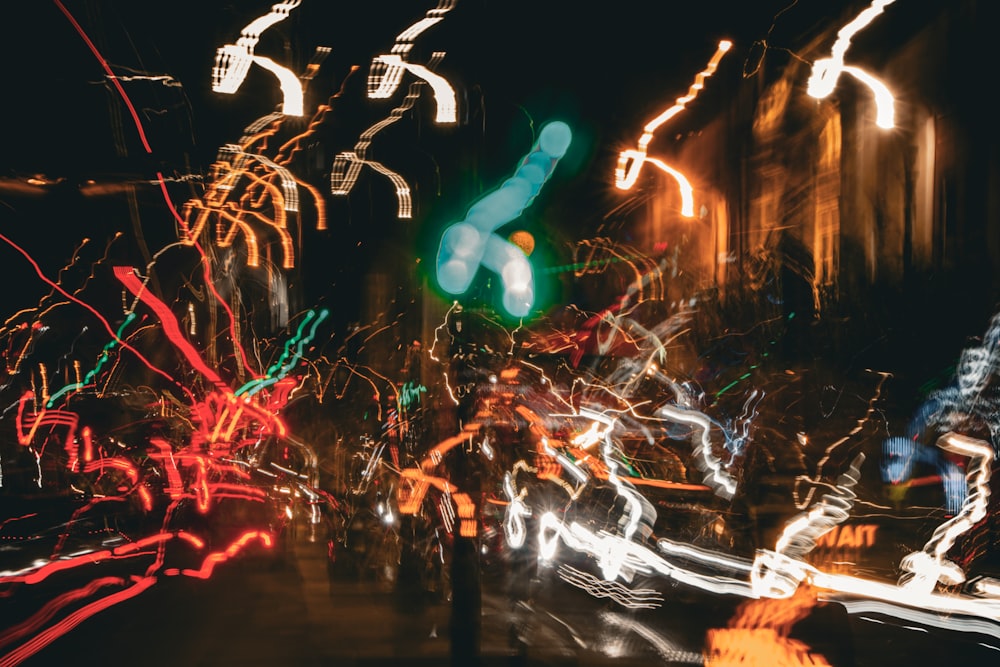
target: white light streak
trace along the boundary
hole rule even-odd
[[[283,95],[282,113],[291,116],[302,116],[304,112],[303,87],[299,78],[289,69],[279,65],[272,60],[261,56],[253,56],[253,62],[272,73],[278,79]]]
[[[815,506],[806,513],[801,514],[789,521],[776,543],[775,551],[789,556],[802,557],[815,547],[817,539],[843,522],[848,518],[856,496],[853,490],[860,479],[860,468],[865,459],[864,454],[859,454],[852,462],[848,470],[839,477],[837,485],[831,493],[825,494]]]
[[[970,457],[971,461],[966,476],[969,492],[961,510],[956,516],[937,527],[922,551],[911,553],[902,559],[900,568],[909,573],[901,579],[901,585],[908,589],[930,593],[939,581],[946,585],[955,585],[965,581],[965,574],[957,565],[946,560],[947,554],[959,536],[967,532],[987,515],[990,492],[989,484],[994,456],[993,447],[985,441],[948,432],[938,439],[937,446],[946,451]]]
[[[515,493],[511,472],[506,472],[503,481],[503,490],[509,501],[506,509],[503,527],[507,544],[513,549],[520,549],[526,541],[527,531],[524,518],[532,514],[531,509],[524,503],[523,499],[527,492],[525,488]]]
[[[368,78],[368,97],[372,99],[383,99],[391,97],[399,87],[409,54],[413,47],[413,42],[424,32],[443,20],[444,16],[455,6],[457,0],[441,0],[435,8],[427,12],[424,17],[399,34],[389,56],[377,56],[373,59]]]
[[[935,612],[922,609],[905,607],[877,600],[837,600],[838,604],[842,605],[848,613],[853,615],[873,613],[953,631],[977,633],[992,636],[1000,640],[1000,626],[993,622],[976,618],[964,617],[943,616]],[[868,621],[885,624],[882,620],[864,617]],[[998,648],[987,644],[982,645],[988,648]]]
[[[678,422],[697,425],[701,427],[701,438],[695,449],[696,460],[700,461],[700,469],[706,473],[705,482],[712,487],[716,494],[727,499],[734,496],[737,486],[736,481],[730,476],[728,472],[722,469],[721,462],[712,452],[712,444],[709,436],[711,425],[710,420],[702,413],[667,405],[660,408],[659,412],[669,419]]]
[[[368,157],[368,153],[375,136],[384,129],[401,119],[406,112],[411,109],[419,98],[420,90],[425,81],[419,80],[410,85],[408,93],[400,105],[391,111],[389,116],[374,124],[362,133],[353,151],[342,152],[335,157],[331,171],[330,182],[332,195],[347,196],[356,184],[362,166],[368,166],[377,172],[387,177],[394,186],[397,199],[397,218],[402,219],[412,219],[412,201],[410,187],[402,176]],[[442,54],[436,52],[430,60],[429,67],[434,67],[439,63]]]
[[[882,82],[860,69],[845,64],[844,57],[854,35],[873,21],[893,0],[874,0],[869,7],[864,10],[852,21],[838,31],[838,38],[832,49],[830,58],[819,59],[815,61],[808,83],[807,94],[821,100],[832,93],[842,72],[850,74],[866,85],[872,90],[875,100],[877,112],[876,125],[886,129],[894,127],[893,97],[889,90]]]
[[[617,613],[603,612],[600,619],[608,624],[613,625],[623,630],[633,632],[648,642],[665,661],[674,664],[691,664],[700,666],[705,664],[705,658],[700,652],[688,651],[678,648],[673,640],[660,634],[646,625],[631,617],[625,617]]]
[[[437,107],[435,122],[443,124],[449,124],[457,122],[457,103],[454,89],[446,79],[422,65],[405,62],[397,55],[383,55],[377,59],[389,65],[407,70],[427,83],[432,88]],[[435,52],[434,56],[439,60],[445,54],[442,52]]]
[[[250,65],[254,63],[269,71],[278,78],[283,94],[282,114],[300,116],[303,112],[302,85],[294,73],[266,58],[254,55],[254,50],[263,32],[275,24],[287,18],[291,11],[299,5],[302,0],[288,0],[274,5],[269,13],[254,20],[243,29],[240,37],[235,44],[227,44],[217,49],[212,86],[213,91],[228,94],[235,94],[243,83],[249,71]]]
[[[589,573],[577,569],[562,563],[558,570],[558,574],[564,581],[585,591],[597,599],[608,598],[623,607],[633,609],[654,609],[662,606],[663,600],[662,595],[654,589],[631,589],[615,581],[603,581]]]

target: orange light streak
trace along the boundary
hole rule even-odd
[[[683,110],[689,102],[693,101],[704,86],[705,79],[714,74],[721,59],[732,48],[732,41],[721,40],[715,53],[704,70],[697,74],[686,95],[678,98],[672,106],[647,123],[635,149],[620,152],[615,174],[615,184],[620,189],[627,190],[632,188],[636,182],[643,163],[650,162],[673,177],[679,185],[682,198],[682,216],[694,217],[692,189],[686,177],[678,171],[670,167],[659,159],[647,157],[647,151],[657,129]]]
[[[749,600],[740,605],[735,616],[725,629],[713,629],[708,631],[704,657],[706,667],[733,667],[751,665],[767,665],[775,667],[829,667],[829,663],[822,655],[811,653],[807,645],[789,636],[794,624],[806,617],[817,602],[815,592],[806,587],[801,587],[793,597],[785,600]]]

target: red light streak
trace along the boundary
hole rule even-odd
[[[138,115],[133,104],[119,81],[105,59],[73,16],[59,0],[53,0],[59,9],[67,18],[84,41],[107,74],[129,111],[143,146],[148,154],[153,153]],[[228,304],[217,291],[211,277],[208,263],[202,248],[195,242],[195,247],[201,256],[204,269],[205,284],[229,317],[231,339],[241,357],[244,367],[249,370],[253,368],[249,363],[247,355],[236,334],[234,314]],[[186,232],[187,226],[170,199],[162,172],[157,172],[157,178],[165,201],[174,218]],[[172,380],[169,376],[155,368],[131,347],[118,339],[108,325],[102,318],[106,327],[115,339],[124,347],[137,354],[142,361],[153,370]],[[43,277],[39,268],[35,265],[36,271],[44,280],[55,287],[65,296],[70,297],[63,290]],[[0,236],[6,241],[22,252],[34,264],[28,255],[8,239]],[[86,305],[71,297],[75,302]]]
[[[35,398],[34,392],[27,390],[19,399],[15,422],[18,441],[21,445],[28,446],[32,444],[40,426],[56,426],[60,425],[68,427],[67,444],[73,440],[76,428],[80,417],[74,413],[62,410],[52,410],[43,408],[40,412],[24,415],[24,407],[27,402]],[[29,426],[26,433],[25,425]]]
[[[152,545],[158,545],[174,537],[173,533],[162,532],[147,537],[132,543],[114,548],[112,551],[117,556],[133,553],[139,550]]]
[[[105,468],[113,468],[123,471],[129,477],[130,481],[134,484],[138,482],[138,471],[129,461],[116,457],[114,458],[104,458],[88,463],[83,466],[82,472],[89,473],[99,469],[103,473]]]
[[[112,553],[109,549],[80,555],[62,560],[50,562],[31,573],[23,576],[6,578],[6,582],[21,582],[27,584],[37,584],[57,572],[74,568],[84,564],[95,564],[112,557]]]
[[[169,307],[147,290],[139,280],[134,267],[118,266],[113,269],[114,276],[127,287],[132,294],[152,309],[158,317],[167,336],[180,351],[191,365],[200,372],[216,386],[222,388],[225,384],[214,370],[209,367],[190,343],[183,335],[176,319]]]
[[[0,647],[4,646],[34,633],[52,619],[59,611],[80,600],[90,597],[99,590],[107,586],[119,586],[125,584],[125,580],[119,577],[101,577],[90,582],[84,586],[61,594],[50,600],[29,618],[0,632]]]
[[[171,376],[154,365],[138,350],[125,341],[118,337],[108,321],[93,307],[65,291],[62,287],[45,276],[37,262],[33,259],[27,251],[0,232],[0,238],[27,259],[40,279],[70,300],[93,314],[101,323],[114,340],[118,342],[122,348],[130,351],[149,369],[174,383],[176,382]],[[193,400],[193,395],[181,384],[180,386]]]
[[[84,427],[82,431],[83,449],[83,461],[86,463],[93,460],[93,450],[92,433],[90,427]]]
[[[211,497],[207,482],[206,467],[204,458],[199,457],[195,459],[196,469],[196,479],[193,485],[197,502],[196,504],[198,511],[204,514],[208,511]]]
[[[149,453],[151,459],[159,461],[163,467],[167,480],[167,490],[171,498],[176,499],[180,498],[184,491],[184,487],[170,444],[161,438],[151,438],[150,443],[154,446],[159,449],[159,453]]]
[[[33,655],[56,639],[66,634],[87,619],[114,605],[137,596],[144,592],[156,583],[156,579],[148,576],[134,581],[133,585],[128,588],[100,599],[72,613],[54,625],[37,634],[28,642],[0,658],[0,667],[13,667]]]
[[[185,531],[178,531],[177,537],[186,541],[196,548],[201,549],[205,547],[205,543],[204,540],[197,536]]]
[[[114,73],[107,62],[80,25],[60,0],[52,0],[63,14],[64,14],[90,50],[106,73],[128,109],[136,128],[143,146],[147,153],[152,154],[152,150],[145,134],[137,112],[130,99],[125,92],[118,78]]]
[[[261,531],[247,531],[223,551],[214,552],[206,556],[199,570],[185,569],[179,572],[183,575],[207,580],[213,573],[215,567],[235,556],[246,547],[251,540],[259,540],[264,547],[269,548],[273,545],[273,538],[269,533]]]

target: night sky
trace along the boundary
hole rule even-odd
[[[433,252],[433,229],[462,215],[469,202],[502,181],[529,148],[541,123],[558,118],[574,127],[574,143],[543,199],[555,203],[545,224],[579,236],[600,226],[602,216],[619,202],[610,179],[619,150],[634,146],[643,124],[683,94],[723,38],[736,42],[716,76],[740,78],[759,56],[762,40],[777,48],[821,22],[851,12],[850,3],[803,0],[799,2],[657,2],[630,0],[602,5],[541,1],[458,0],[442,21],[415,40],[410,62],[424,62],[434,50],[447,53],[438,71],[458,89],[460,128],[437,128],[429,121],[429,94],[396,147],[379,146],[379,157],[413,181],[417,208],[414,223],[400,228],[379,209],[391,208],[392,193],[372,180],[330,208],[331,228],[313,247],[343,253],[330,260],[356,279],[373,256],[351,251],[373,233],[383,244],[394,237],[420,255]],[[178,181],[170,187],[176,204],[196,195],[221,145],[239,140],[246,125],[275,110],[281,95],[271,75],[255,66],[236,95],[224,95],[210,90],[216,48],[238,38],[242,27],[269,11],[272,2],[62,0],[63,4],[117,74],[136,110],[152,151],[145,150],[122,99],[58,2],[40,0],[17,5],[0,42],[7,78],[7,100],[0,112],[6,136],[0,156],[0,176],[16,182],[36,173],[59,182],[44,201],[7,188],[1,194],[6,231],[29,248],[50,274],[64,265],[84,237],[100,242],[118,233],[135,236],[138,227],[117,196],[79,199],[83,184],[137,183],[143,240],[153,250],[176,239],[172,219],[151,180],[158,172]],[[325,188],[335,152],[352,149],[357,136],[399,102],[366,100],[366,77],[372,56],[390,51],[398,34],[435,7],[434,2],[364,2],[352,4],[305,0],[288,17],[263,34],[255,52],[301,72],[320,45],[332,48],[307,90],[305,118],[341,89],[306,178]],[[709,87],[685,112],[685,123],[715,116],[726,102]],[[357,299],[357,285],[334,281],[319,288],[326,298]],[[3,268],[8,279],[18,279],[26,267],[17,255]]]
[[[782,33],[807,27],[820,8],[832,17],[843,9],[840,2],[651,2],[631,0],[598,6],[541,1],[458,0],[446,19],[417,39],[411,61],[434,49],[447,52],[440,71],[454,76],[455,85],[485,96],[490,132],[504,132],[501,124],[522,111],[562,110],[599,129],[602,141],[632,140],[637,126],[683,92],[723,37],[737,43],[725,66],[738,69],[784,7],[770,42],[779,44]],[[200,159],[211,159],[218,144],[237,140],[245,124],[273,110],[278,100],[276,87],[255,67],[240,92],[231,96],[211,92],[211,74],[216,47],[236,39],[244,25],[267,12],[273,2],[180,1],[164,3],[65,0],[65,4],[119,75],[169,76],[183,88],[131,81],[126,91],[135,97],[150,131],[155,155],[174,160],[183,149]],[[0,163],[5,169],[111,169],[117,166],[112,124],[128,119],[112,118],[113,89],[103,84],[101,67],[54,1],[41,0],[19,5],[8,20],[2,45],[8,92],[2,115],[8,138]],[[256,53],[302,68],[318,45],[333,49],[309,90],[313,103],[340,88],[350,65],[360,65],[362,85],[372,55],[389,52],[397,35],[435,5],[429,1],[341,3],[304,0],[286,19],[263,34]],[[122,128],[130,153],[135,132],[129,123]]]

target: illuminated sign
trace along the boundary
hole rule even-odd
[[[844,525],[835,527],[817,539],[816,544],[817,548],[823,547],[832,549],[849,548],[869,548],[875,545],[877,533],[879,526],[874,524],[860,524],[856,525]]]

